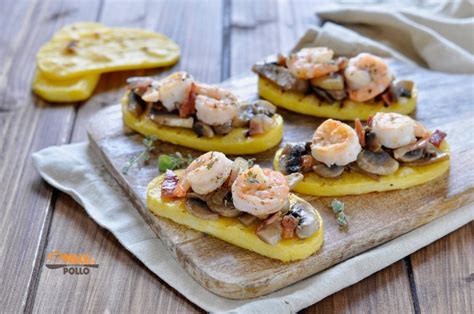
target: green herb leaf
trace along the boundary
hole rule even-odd
[[[331,202],[330,206],[336,216],[336,220],[340,227],[348,227],[348,223],[349,221],[348,217],[344,212],[344,204],[343,202],[336,199],[335,199]]]
[[[150,158],[150,153],[154,148],[154,143],[157,139],[156,136],[148,136],[143,139],[143,143],[145,147],[144,151],[143,151],[137,155],[130,158],[127,162],[122,169],[122,174],[127,175],[129,170],[133,165],[137,164],[141,161],[148,161]]]
[[[176,153],[167,155],[165,154],[160,155],[157,162],[160,172],[163,172],[167,170],[172,170],[184,168],[188,166],[193,160],[192,156],[188,155],[187,157],[183,157],[181,153],[177,152]]]
[[[337,214],[344,211],[344,203],[336,199],[333,199],[330,205],[334,213]]]

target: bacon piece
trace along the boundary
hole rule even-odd
[[[177,175],[172,171],[171,170],[167,170],[165,174],[165,177],[162,183],[161,188],[161,197],[166,198],[174,198],[176,197],[174,193],[175,188],[177,187],[178,183],[179,180]]]
[[[365,147],[366,143],[365,142],[365,131],[359,118],[356,118],[355,121],[355,130],[359,139],[360,145],[363,147]]]
[[[197,88],[195,83],[193,83],[192,82],[190,91],[188,97],[179,108],[179,117],[182,118],[186,118],[195,113],[196,111],[195,104],[196,92],[196,88]]]
[[[298,224],[298,219],[296,218],[291,215],[288,215],[284,216],[281,223],[282,227],[282,238],[285,239],[290,239],[294,237],[294,233],[296,228]]]
[[[301,156],[301,169],[303,172],[312,170],[312,168],[315,164],[315,162],[314,158],[310,155],[305,155]]]
[[[149,77],[131,77],[127,79],[127,86],[128,90],[137,89],[143,93],[144,92],[150,87],[153,81],[153,79]]]
[[[429,140],[429,142],[438,148],[440,146],[444,139],[447,135],[448,134],[437,129],[430,137]]]
[[[366,122],[368,127],[372,127],[373,117],[371,114],[367,119],[367,120]]]
[[[393,102],[393,101],[392,97],[389,91],[387,91],[382,94],[381,93],[381,98],[384,103],[385,108],[386,107],[390,106]]]

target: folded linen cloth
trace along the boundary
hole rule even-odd
[[[342,27],[329,22],[305,35],[303,39],[305,45],[301,44],[297,47],[312,45],[316,42],[320,45],[326,44],[342,55],[346,52],[340,50],[341,46],[351,49],[347,43],[355,42],[363,48],[367,43],[367,38],[371,38],[370,45],[376,47],[376,53],[381,50],[403,60],[409,59],[422,66],[439,71],[453,73],[474,73],[474,3],[470,1],[447,1],[431,10],[416,8],[409,8],[398,10],[394,3],[389,3],[384,6],[369,7],[360,5],[356,6],[343,6],[333,5],[320,7],[316,10],[316,14],[320,19],[337,23],[346,26]],[[360,52],[359,48],[350,52]]]
[[[33,162],[40,174],[49,184],[73,197],[97,224],[111,232],[125,248],[138,258],[146,267],[192,302],[208,311],[215,312],[268,313],[268,309],[277,310],[278,313],[292,313],[309,306],[330,295],[365,278],[453,231],[474,219],[474,204],[470,204],[400,237],[350,259],[320,273],[266,296],[249,300],[231,300],[215,295],[199,285],[174,259],[161,241],[151,229],[91,149],[87,142],[69,145],[50,147],[33,154]]]

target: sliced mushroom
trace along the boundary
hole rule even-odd
[[[276,106],[269,102],[264,100],[256,100],[252,105],[254,115],[255,114],[264,114],[270,117],[274,115],[276,112]]]
[[[262,222],[257,228],[256,235],[263,241],[268,244],[273,245],[277,244],[281,239],[282,228],[281,223],[281,218],[279,213],[275,213],[267,219]]]
[[[367,172],[379,175],[388,175],[397,171],[399,167],[399,163],[394,159],[386,152],[382,150],[383,151],[377,152],[373,152],[369,150],[363,149],[359,154],[357,160],[357,165],[362,169]]]
[[[231,186],[237,177],[240,172],[243,171],[247,170],[249,167],[249,162],[245,159],[241,157],[237,157],[234,161],[232,165],[231,173],[230,173],[228,182],[228,186]]]
[[[133,90],[139,94],[140,96],[152,85],[153,81],[153,79],[149,77],[129,77],[126,81],[128,90]]]
[[[396,81],[391,83],[390,88],[390,93],[393,99],[397,101],[402,97],[409,98],[411,98],[414,85],[414,81],[404,80],[399,80],[401,81]]]
[[[202,201],[198,199],[194,198],[187,198],[185,203],[185,207],[188,212],[197,217],[202,219],[209,220],[216,220],[220,217],[219,216],[218,214],[210,210],[206,204]]]
[[[345,90],[326,90],[326,93],[333,99],[339,101],[347,98],[347,94]]]
[[[272,128],[273,124],[273,119],[264,114],[258,114],[256,115],[250,119],[249,126],[249,130],[248,132],[249,136],[252,136],[265,133]]]
[[[199,138],[200,137],[206,137],[211,138],[215,136],[214,131],[212,127],[202,122],[198,121],[193,124],[193,130]]]
[[[279,162],[280,167],[280,171],[285,174],[289,174],[301,171],[301,158],[302,154],[306,151],[306,143],[302,142],[303,143],[289,143],[284,146]]]
[[[420,140],[419,140],[415,143],[406,145],[393,150],[393,152],[394,158],[400,161],[405,162],[411,162],[419,159],[423,157],[425,148],[426,148],[428,143],[429,143],[427,139],[422,139]]]
[[[344,79],[342,75],[337,73],[331,73],[329,75],[317,78],[311,80],[311,84],[316,87],[326,90],[343,91],[344,89]]]
[[[313,86],[312,85],[312,89],[317,96],[326,102],[330,104],[334,103],[335,101],[335,100],[326,90]]]
[[[318,218],[312,205],[309,203],[301,199],[292,199],[288,215],[290,215],[297,219],[298,219],[298,225],[296,228],[296,234],[298,238],[303,239],[307,238],[311,236],[320,229],[320,223]]]
[[[449,154],[445,152],[440,151],[434,156],[427,156],[411,162],[403,163],[403,165],[410,166],[420,166],[432,164],[438,162],[449,159]]]
[[[341,175],[344,171],[344,166],[341,166],[333,165],[329,167],[322,163],[319,163],[314,166],[313,167],[313,171],[320,176],[326,178],[335,178]]]
[[[206,202],[206,203],[210,210],[217,213],[222,216],[227,217],[236,217],[240,215],[240,211],[234,207],[232,200],[232,195],[229,188],[222,187],[217,190],[209,195],[209,197]]]
[[[362,169],[358,166],[356,162],[355,162],[348,164],[348,168],[352,171],[362,174],[376,181],[380,181],[380,176],[372,173],[370,173]]]
[[[233,127],[247,127],[251,118],[254,116],[254,110],[253,105],[247,102],[243,102],[239,104],[238,108],[238,112],[235,118],[233,119],[232,124]]]
[[[366,148],[373,152],[378,152],[382,150],[382,146],[380,142],[378,140],[375,133],[370,131],[365,133],[365,140]]]
[[[246,213],[244,213],[238,217],[239,221],[245,226],[250,226],[254,224],[258,221],[258,218],[250,214]]]
[[[232,123],[230,122],[222,125],[213,126],[214,133],[218,135],[225,135],[231,132],[232,128]]]
[[[130,91],[128,97],[128,102],[127,107],[128,111],[132,113],[135,117],[139,117],[146,109],[147,104],[146,103],[140,96],[133,91]]]
[[[294,76],[290,73],[288,69],[283,66],[278,65],[274,63],[266,63],[264,64],[256,64],[252,67],[252,71],[261,76],[267,79],[281,88],[285,91],[294,91],[304,93],[308,90],[309,86],[309,82],[305,80],[299,79]]]
[[[194,120],[192,117],[186,118],[180,118],[173,114],[150,114],[150,119],[157,124],[166,126],[175,127],[189,128],[189,129],[193,128]]]
[[[289,188],[291,190],[295,188],[298,183],[302,181],[304,177],[303,174],[299,173],[294,173],[290,174],[285,176],[285,177],[288,182]]]

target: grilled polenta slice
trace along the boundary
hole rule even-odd
[[[284,91],[275,84],[268,80],[259,76],[258,81],[258,85],[259,95],[270,102],[279,107],[298,113],[320,117],[331,118],[342,120],[354,120],[358,118],[366,121],[368,117],[378,112],[395,112],[403,114],[408,114],[416,109],[417,93],[416,87],[413,88],[411,98],[405,98],[406,102],[396,102],[387,107],[381,102],[362,103],[349,100],[339,101],[331,104],[323,101],[313,94],[306,94],[290,91]]]
[[[219,151],[228,154],[238,155],[252,154],[264,151],[275,146],[281,141],[283,134],[283,120],[281,116],[277,114],[273,115],[274,124],[273,128],[263,134],[259,135],[247,136],[247,128],[233,128],[231,132],[225,135],[212,137],[213,138],[200,137],[191,129],[164,126],[156,124],[146,116],[135,117],[127,108],[126,102],[127,96],[122,99],[122,108],[124,124],[139,133],[146,136],[153,136],[162,141],[191,148],[202,151]]]
[[[235,245],[255,252],[264,256],[280,260],[284,262],[289,262],[306,258],[319,250],[323,243],[323,221],[318,212],[315,210],[320,225],[318,231],[308,238],[303,240],[297,238],[282,240],[273,246],[260,240],[256,234],[256,225],[246,227],[236,218],[220,217],[216,220],[205,220],[197,217],[191,214],[186,210],[183,199],[173,200],[161,199],[161,185],[164,178],[164,174],[152,180],[148,185],[147,196],[147,205],[149,210],[156,216],[163,217],[196,230],[210,235]],[[290,203],[300,201],[304,201],[295,195],[290,193],[289,198]]]
[[[89,24],[84,24],[79,30],[72,28],[63,30],[41,48],[37,55],[37,66],[45,77],[54,80],[78,78],[87,75],[123,70],[142,69],[166,66],[172,65],[178,61],[180,54],[180,50],[177,44],[164,35],[150,31],[138,29],[120,28],[111,28]]]
[[[76,102],[88,99],[92,94],[100,78],[100,74],[93,74],[78,78],[65,80],[51,80],[45,77],[42,72],[37,69],[33,81],[32,88],[35,93],[45,100],[53,102]]]
[[[378,181],[356,172],[344,172],[339,178],[323,178],[312,172],[305,173],[303,180],[292,190],[304,194],[318,196],[332,196],[355,195],[373,192],[379,192],[409,188],[414,186],[423,184],[436,179],[443,175],[449,169],[450,159],[445,160],[426,165],[412,166],[403,165],[395,173],[388,175],[380,176]],[[275,170],[279,170],[279,160],[282,153],[282,148],[275,153],[274,162],[274,166]],[[445,139],[440,146],[440,150],[449,154],[449,146]]]

